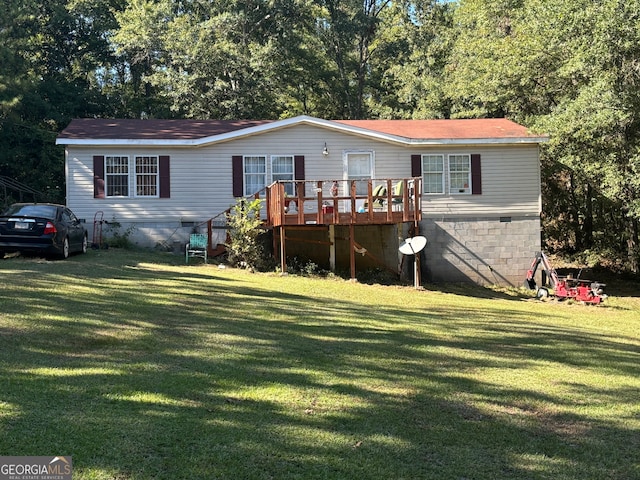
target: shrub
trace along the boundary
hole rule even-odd
[[[135,225],[130,225],[123,233],[121,230],[122,225],[113,217],[111,221],[107,222],[105,220],[106,227],[105,236],[103,242],[104,245],[111,248],[120,248],[129,249],[133,247],[133,243],[129,238],[135,230]]]
[[[228,260],[231,265],[242,267],[251,270],[266,270],[270,265],[268,253],[261,238],[265,232],[260,215],[262,202],[259,198],[251,201],[240,198],[227,217],[229,228],[229,240],[226,244],[228,256]]]

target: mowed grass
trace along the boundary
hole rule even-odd
[[[338,279],[319,279],[251,273],[209,265],[184,265],[181,256],[108,250],[55,262],[26,258],[0,259],[0,455],[73,455],[74,479],[458,479],[640,479],[640,298],[612,296],[604,306],[536,301],[518,290],[428,286],[425,290],[354,283]]]

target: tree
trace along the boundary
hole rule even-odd
[[[354,119],[367,118],[369,113],[366,109],[366,98],[369,94],[371,86],[371,63],[378,50],[377,41],[383,14],[392,2],[388,0],[320,0],[319,3],[323,8],[324,15],[318,20],[318,33],[327,56],[331,60],[334,74],[331,84],[338,109],[337,116]]]
[[[594,238],[602,238],[607,245],[625,244],[629,268],[638,270],[638,203],[640,192],[638,185],[639,110],[638,97],[639,72],[636,66],[640,45],[638,22],[640,6],[637,1],[623,3],[616,0],[559,2],[548,0],[465,0],[456,11],[455,19],[460,28],[448,70],[448,95],[452,100],[454,116],[508,116],[551,135],[551,141],[543,151],[543,177],[563,181],[566,195],[545,198],[548,217],[552,219],[564,215],[573,227],[573,245],[564,244],[563,248],[581,249],[594,247]],[[602,205],[605,199],[623,214],[614,216],[627,227],[611,229],[610,218],[593,218],[603,213],[594,205]],[[563,174],[554,176],[556,162],[564,166]]]
[[[558,95],[557,104],[549,114],[537,119],[536,125],[547,130],[553,136],[547,152],[583,177],[581,188],[584,200],[580,210],[582,219],[579,223],[583,234],[582,241],[575,246],[579,249],[593,246],[593,204],[597,197],[603,197],[619,212],[617,228],[598,222],[606,228],[605,232],[599,231],[597,235],[609,237],[606,242],[626,252],[629,268],[637,273],[640,254],[638,243],[638,222],[640,218],[640,180],[640,159],[638,151],[640,147],[640,72],[636,66],[640,53],[640,31],[637,26],[640,15],[640,3],[609,0],[604,2],[578,2],[565,5],[561,12],[568,21],[563,23],[556,37],[562,38],[563,52],[569,57],[558,71],[564,78],[562,94]]]
[[[444,78],[455,36],[452,20],[454,8],[450,3],[434,0],[417,0],[402,4],[394,3],[384,12],[380,35],[377,41],[377,47],[380,54],[373,58],[373,93],[370,111],[375,112],[377,116],[391,118],[448,118],[451,114],[451,104],[444,90],[446,85]]]
[[[46,2],[26,1],[8,1],[0,14],[0,61],[2,65],[0,79],[0,174],[9,176],[47,194],[51,201],[64,201],[64,185],[63,150],[54,145],[56,134],[74,117],[95,115],[103,111],[105,104],[93,74],[105,58],[102,52],[107,51],[102,21],[98,15],[108,12],[111,4],[105,1],[99,2],[54,0]]]
[[[163,67],[164,44],[163,39],[166,30],[166,26],[172,17],[173,0],[128,0],[125,7],[114,15],[117,23],[112,36],[112,47],[117,57],[117,62],[108,69],[105,78],[105,87],[112,92],[114,97],[123,101],[121,116],[139,118],[171,118],[170,109],[161,97],[161,93],[154,86],[150,78],[156,69]]]
[[[318,59],[318,49],[309,48],[315,23],[314,9],[306,2],[295,0],[264,0],[221,2],[190,2],[131,0],[126,10],[118,16],[120,27],[114,38],[120,54],[126,58],[134,80],[144,83],[150,97],[161,101],[170,108],[172,116],[198,118],[272,118],[290,114],[311,113],[318,103],[313,86],[323,83],[316,81],[321,63]]]

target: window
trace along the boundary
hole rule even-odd
[[[271,160],[272,182],[281,181],[289,181],[284,184],[285,188],[285,193],[290,196],[294,196],[294,185],[292,181],[294,180],[294,156],[272,156]]]
[[[452,154],[448,155],[440,154],[413,154],[411,158],[411,166],[412,176],[423,176],[423,194],[440,195],[447,193],[453,195],[464,194],[482,195],[481,154]]]
[[[280,181],[285,181],[285,191],[288,195],[295,196],[294,180],[304,180],[305,162],[305,157],[301,155],[232,155],[232,191],[234,197],[250,196],[260,191],[273,182]]]
[[[158,181],[159,177],[158,158],[157,156],[135,156],[135,186],[136,196],[157,197],[158,195]]]
[[[424,191],[425,194],[443,194],[445,186],[444,181],[444,155],[422,155],[422,167]]]
[[[466,154],[462,155],[449,155],[449,174],[450,186],[449,190],[451,194],[471,194],[471,160],[470,155]]]
[[[129,160],[128,156],[107,156],[105,159],[105,173],[106,195],[108,197],[112,197],[129,196]]]
[[[67,224],[71,224],[72,223],[72,219],[70,213],[70,211],[65,209],[65,210],[62,211],[62,221]]]
[[[372,152],[354,152],[345,154],[345,159],[346,164],[345,169],[346,176],[348,180],[368,180],[374,178],[373,165],[373,156]],[[368,183],[364,181],[358,181],[356,184],[356,191],[357,195],[366,195],[368,192]]]
[[[93,162],[94,198],[123,197],[131,197],[170,198],[170,155],[156,155],[134,156],[130,166],[130,157],[126,155],[114,156],[93,155]]]
[[[244,156],[244,195],[247,196],[252,195],[267,186],[266,156]]]

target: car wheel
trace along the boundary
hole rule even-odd
[[[69,244],[69,240],[66,236],[63,241],[61,257],[66,260],[69,256],[70,248]]]
[[[82,244],[81,253],[87,253],[88,247],[88,240],[86,235],[84,236],[83,237]]]

